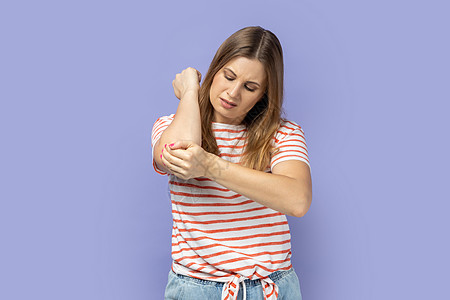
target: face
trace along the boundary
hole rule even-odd
[[[243,57],[238,57],[231,60],[221,69],[214,76],[210,90],[210,101],[214,109],[214,116],[213,121],[216,122],[237,125],[241,124],[247,113],[263,96],[266,88],[266,77],[264,67],[262,63],[255,59],[250,59]]]

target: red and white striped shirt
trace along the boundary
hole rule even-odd
[[[173,272],[201,279],[225,282],[222,299],[235,299],[239,283],[246,279],[261,279],[266,299],[277,299],[278,288],[268,277],[272,272],[291,269],[291,250],[289,226],[285,215],[232,191],[210,179],[202,177],[185,180],[169,174],[169,185],[173,219],[172,244]],[[273,155],[265,172],[270,172],[277,163],[288,160],[301,160],[309,166],[308,153],[303,129],[295,122],[281,119],[279,128],[273,138],[273,142],[280,151]],[[212,128],[218,145],[221,158],[234,163],[239,163],[245,141],[246,126],[212,122]],[[154,158],[154,146],[163,132],[173,120],[174,114],[157,118],[152,130],[152,154]],[[153,158],[153,166],[156,172],[162,175],[168,174],[157,167]]]

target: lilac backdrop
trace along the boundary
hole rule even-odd
[[[293,239],[293,263],[298,273],[305,300],[394,299],[444,299],[448,289],[450,263],[448,173],[449,134],[448,109],[450,76],[449,7],[444,1],[225,1],[43,1],[18,1],[0,4],[0,124],[1,137],[0,180],[0,300],[27,299],[145,300],[162,299],[170,264],[171,213],[167,190],[167,177],[158,175],[152,168],[150,141],[152,125],[159,116],[175,113],[178,103],[171,86],[174,75],[190,65],[204,74],[217,48],[226,37],[244,26],[261,25],[277,34],[285,50],[285,108],[288,118],[298,122],[305,130],[312,170],[313,200],[310,211],[301,219],[289,218]]]

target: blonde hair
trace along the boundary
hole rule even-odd
[[[226,39],[219,48],[216,53],[205,76],[199,91],[199,104],[202,127],[202,149],[219,156],[219,149],[212,128],[214,109],[210,101],[210,90],[214,76],[222,68],[233,58],[240,57],[259,60],[265,68],[267,81],[266,90],[262,97],[247,114],[241,123],[247,127],[247,142],[241,158],[240,164],[253,169],[263,171],[269,166],[272,152],[277,151],[272,144],[273,137],[279,127],[281,117],[283,98],[283,79],[284,73],[282,49],[279,40],[273,33],[258,26],[251,26],[239,30]]]

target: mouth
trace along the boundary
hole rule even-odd
[[[220,98],[221,100],[232,106],[236,106],[238,105],[234,103],[226,100],[222,98]]]

